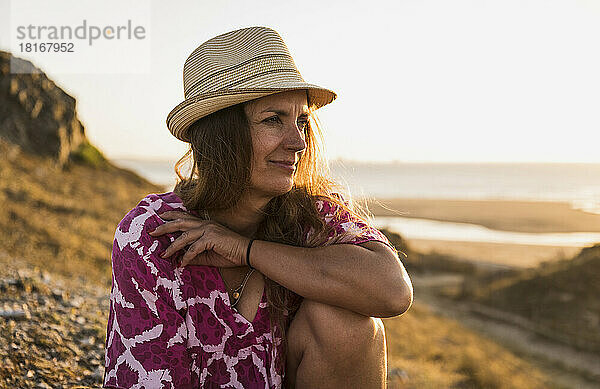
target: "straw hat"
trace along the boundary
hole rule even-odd
[[[230,106],[276,93],[291,90],[307,89],[309,103],[315,110],[333,101],[337,97],[336,93],[323,87],[305,82],[299,72],[281,36],[273,29],[258,26],[236,30],[219,35],[203,43],[192,52],[185,62],[183,72],[184,92],[185,100],[176,106],[168,115],[166,120],[167,126],[171,133],[180,140],[188,142],[187,129],[195,121],[219,110]]]

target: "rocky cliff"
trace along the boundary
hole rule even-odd
[[[58,166],[64,166],[68,161],[70,154],[86,141],[84,127],[76,115],[76,100],[66,93],[51,80],[39,69],[30,62],[13,56],[9,52],[0,51],[0,136],[11,143],[19,146],[24,151],[54,159]],[[14,70],[18,68],[18,72],[11,73],[11,61]]]

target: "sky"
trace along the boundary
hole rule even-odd
[[[114,23],[129,19],[144,23],[147,35],[134,49],[106,51],[98,42],[95,61],[114,70],[60,71],[68,61],[61,57],[62,65],[39,56],[34,63],[77,101],[78,113],[90,141],[110,158],[178,159],[188,146],[171,135],[165,124],[166,115],[183,99],[182,68],[187,57],[199,44],[221,33],[249,26],[265,26],[275,29],[285,41],[305,81],[335,90],[339,98],[316,112],[324,126],[327,156],[332,159],[385,162],[600,162],[600,114],[600,0],[480,0],[310,1],[144,1],[96,2],[52,1],[53,14],[42,1],[28,0],[26,19],[57,24],[57,17],[70,17],[69,24],[85,18],[90,22],[108,20]],[[24,0],[0,0],[0,49],[12,51],[21,58],[32,59],[28,53],[17,53],[14,43],[19,8]],[[117,72],[119,64],[139,71]]]

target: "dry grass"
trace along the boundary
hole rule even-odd
[[[498,344],[479,335],[450,319],[442,318],[431,313],[426,307],[416,304],[407,313],[399,317],[383,319],[386,330],[388,353],[388,362],[390,369],[397,368],[404,372],[398,377],[390,376],[389,388],[417,388],[422,389],[433,388],[509,388],[513,389],[546,388],[558,387],[548,382],[541,372]]]
[[[0,252],[18,257],[31,264],[37,265],[50,272],[57,273],[84,282],[91,282],[110,287],[110,254],[116,226],[126,213],[132,208],[148,193],[161,193],[163,189],[150,183],[133,173],[107,164],[100,169],[84,164],[72,164],[63,172],[50,160],[23,153],[13,146],[0,139],[0,195],[0,201],[3,205],[0,220]]]
[[[461,298],[472,299],[490,306],[517,314],[529,320],[552,338],[584,350],[600,352],[600,282],[600,243],[584,249],[574,258],[544,263],[536,268],[519,271],[513,274],[495,279],[486,278],[473,280],[467,285]]]

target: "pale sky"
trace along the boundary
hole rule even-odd
[[[148,40],[151,46],[150,58],[125,52],[115,53],[112,61],[138,61],[151,70],[146,74],[85,74],[55,73],[38,60],[36,64],[78,101],[78,112],[89,139],[110,158],[153,158],[175,160],[184,153],[187,145],[170,135],[165,123],[166,116],[183,98],[182,70],[185,59],[199,44],[216,35],[240,28],[259,25],[274,28],[283,37],[305,81],[336,90],[339,99],[318,111],[326,133],[328,157],[368,161],[445,162],[503,161],[524,162],[600,162],[600,2],[596,0],[516,0],[312,1],[160,1],[128,3],[149,10]],[[92,20],[99,15],[73,8],[73,4],[55,0],[50,6],[74,17]],[[0,23],[0,50],[10,48],[11,23]],[[103,17],[127,19],[129,11],[107,5]],[[0,15],[6,15],[11,3],[1,0]],[[45,2],[39,2],[40,17]]]

